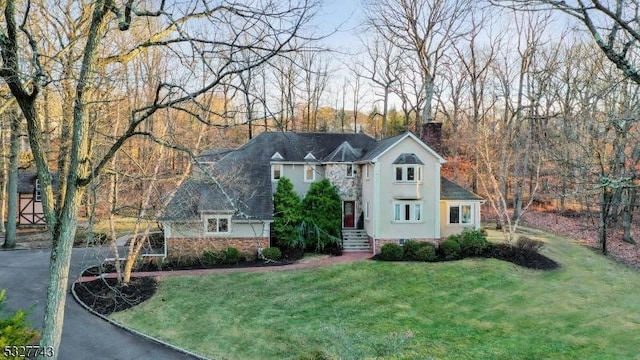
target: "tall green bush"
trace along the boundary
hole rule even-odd
[[[301,201],[298,195],[294,190],[292,182],[287,177],[281,177],[278,181],[276,192],[274,194],[274,208],[273,229],[277,244],[283,248],[304,247],[304,238],[300,233],[300,226],[303,220]]]
[[[341,241],[340,236],[342,216],[342,202],[337,189],[327,178],[322,180],[312,183],[302,203],[302,207],[304,212],[304,220],[301,229],[307,243],[307,248],[317,251],[321,251],[326,247],[330,245],[336,245]]]
[[[37,339],[39,335],[38,331],[31,329],[29,324],[26,320],[26,313],[20,309],[6,318],[3,309],[6,294],[6,290],[0,290],[0,351],[6,347],[4,346],[16,346],[33,344]]]
[[[381,247],[380,252],[380,259],[387,261],[399,261],[403,259],[404,252],[403,248],[399,245],[394,243],[386,243]]]
[[[440,244],[439,249],[443,255],[446,260],[452,260],[457,259],[461,257],[461,247],[459,241],[462,238],[458,235],[450,235],[445,241]]]
[[[476,230],[466,229],[459,235],[458,242],[460,243],[462,254],[470,256],[481,255],[489,245],[489,243],[486,236],[482,230]]]

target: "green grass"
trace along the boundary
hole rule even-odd
[[[158,293],[150,300],[131,310],[112,315],[113,319],[136,329],[207,357],[219,359],[297,359],[318,349],[340,359],[382,358],[395,359],[639,359],[640,323],[640,275],[637,271],[603,257],[568,240],[528,229],[527,235],[547,242],[544,253],[562,264],[562,269],[550,272],[533,271],[493,259],[473,259],[442,263],[394,263],[367,261],[306,270],[257,273],[222,274],[200,277],[170,277],[160,280]]]

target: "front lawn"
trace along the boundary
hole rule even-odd
[[[535,231],[526,235],[548,242],[543,253],[562,264],[562,269],[548,272],[531,270],[493,259],[479,259],[434,263],[393,263],[365,261],[306,270],[256,273],[217,274],[200,277],[168,277],[160,280],[157,294],[150,300],[131,310],[111,315],[113,319],[136,329],[208,357],[219,359],[297,359],[315,352],[322,352],[343,359],[381,358],[438,359],[640,359],[637,348],[640,341],[640,273],[626,266],[616,263],[565,239]]]

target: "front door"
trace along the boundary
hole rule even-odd
[[[343,227],[346,228],[354,228],[355,226],[355,202],[353,201],[344,201],[343,204]]]

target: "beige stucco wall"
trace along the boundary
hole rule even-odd
[[[376,203],[377,211],[377,224],[374,228],[374,237],[379,239],[418,238],[436,239],[440,238],[440,213],[439,209],[440,195],[440,166],[439,159],[428,151],[412,137],[408,137],[390,149],[377,160],[375,177],[379,187]],[[424,163],[422,171],[422,183],[404,183],[396,182],[393,162],[403,153],[413,153]],[[394,213],[393,208],[394,201],[400,201],[408,197],[417,197],[422,204],[422,220],[415,223],[400,222],[396,224],[393,220]]]
[[[466,228],[480,229],[481,223],[481,214],[480,209],[481,205],[480,201],[449,201],[441,200],[440,205],[441,228],[440,230],[442,238],[445,238],[451,235],[460,233]],[[470,205],[472,214],[472,224],[449,224],[449,205]]]

